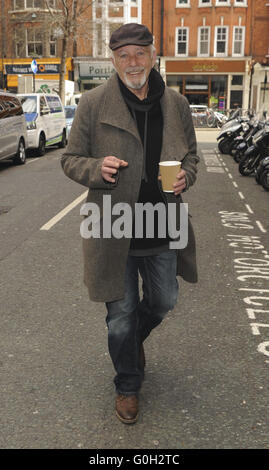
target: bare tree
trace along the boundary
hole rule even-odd
[[[65,68],[68,46],[71,41],[76,45],[76,40],[80,22],[85,14],[96,0],[88,1],[90,0],[58,0],[58,4],[59,8],[57,10],[51,7],[49,0],[45,0],[46,7],[49,11],[51,18],[51,22],[54,26],[57,35],[62,40],[62,44],[60,68],[59,95],[64,103],[65,87]]]

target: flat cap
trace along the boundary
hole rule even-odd
[[[151,33],[147,27],[141,24],[135,23],[128,23],[123,25],[112,33],[110,40],[109,46],[111,50],[115,50],[123,46],[130,45],[141,45],[145,46],[149,45],[153,43],[153,37]]]

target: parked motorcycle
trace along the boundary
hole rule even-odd
[[[265,157],[269,156],[269,126],[267,125],[258,131],[253,137],[253,145],[248,148],[244,155],[239,164],[239,172],[244,176],[248,176],[255,173],[260,163]]]
[[[255,177],[258,184],[261,184],[268,192],[269,190],[269,154],[268,156],[261,160],[257,168]]]
[[[245,130],[243,134],[235,138],[234,145],[232,148],[232,155],[235,161],[235,162],[239,163],[243,157],[247,149],[252,145],[254,136],[264,125],[264,123],[254,118],[249,121],[249,124],[245,124]]]
[[[228,122],[223,126],[221,131],[217,138],[218,143],[218,147],[221,153],[226,154],[230,154],[234,143],[235,138],[240,135],[244,132],[244,124],[249,119],[242,117],[237,117]]]
[[[261,184],[266,191],[269,191],[269,167],[267,167],[267,170],[263,172],[262,176],[261,177]]]

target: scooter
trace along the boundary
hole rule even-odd
[[[230,121],[230,125],[228,122],[223,126],[221,131],[218,137],[217,136],[217,141],[219,141],[218,146],[219,149],[221,153],[226,154],[230,154],[232,148],[234,144],[234,139],[238,136],[244,131],[243,126],[243,125],[248,119],[249,118],[245,118],[241,117],[242,118],[237,118],[234,120]]]
[[[252,145],[252,141],[254,136],[258,131],[264,127],[264,123],[261,121],[255,119],[250,121],[248,127],[242,136],[238,136],[235,140],[235,144],[232,149],[232,155],[235,161],[235,162],[239,163],[243,157],[247,149]]]
[[[268,191],[269,191],[269,154],[268,156],[261,160],[256,171],[255,177],[258,184],[262,184],[263,187]]]
[[[248,176],[256,172],[256,170],[263,159],[269,155],[269,127],[268,125],[261,129],[254,135],[253,140],[253,145],[248,148],[244,155],[239,164],[239,172],[244,176]]]
[[[266,191],[269,191],[269,165],[266,170],[262,173],[261,180],[261,184]]]

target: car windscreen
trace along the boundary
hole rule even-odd
[[[67,119],[69,118],[73,118],[75,114],[76,109],[74,108],[65,108],[65,115]]]
[[[24,113],[36,113],[37,111],[37,97],[35,96],[20,96],[20,100],[22,104],[22,106]]]

